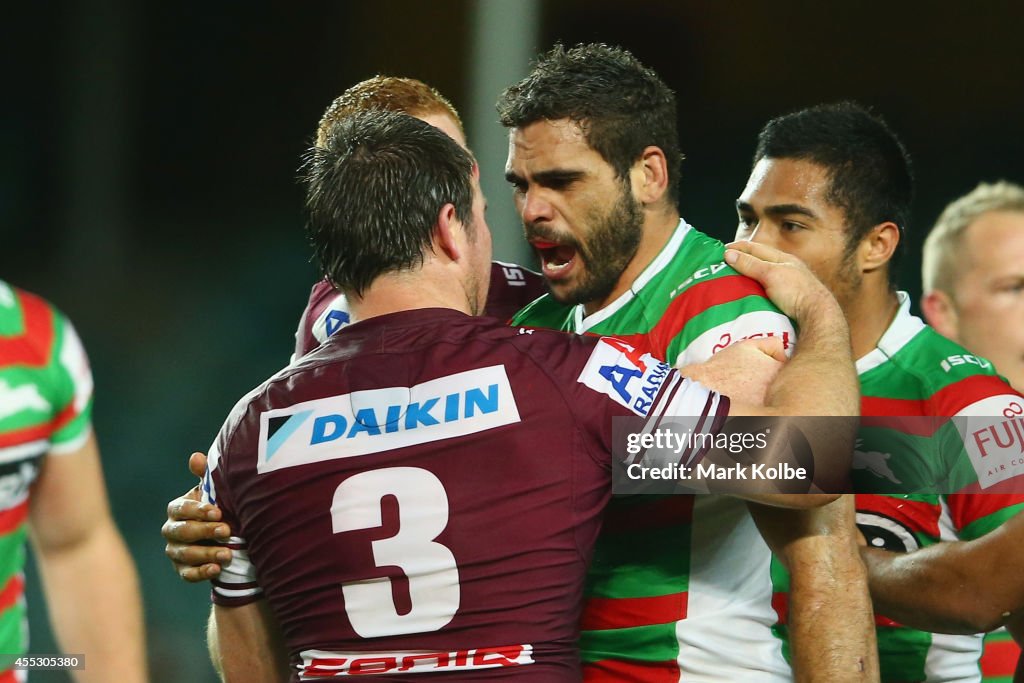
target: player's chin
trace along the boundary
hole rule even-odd
[[[547,283],[548,289],[551,295],[557,302],[567,305],[572,305],[580,303],[579,292],[579,287],[574,283],[563,280],[555,282],[548,280]]]

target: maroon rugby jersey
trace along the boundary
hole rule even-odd
[[[321,280],[312,287],[308,301],[299,322],[295,337],[296,345],[293,358],[299,358],[323,343],[327,338],[349,323],[350,319],[346,298],[325,280]],[[514,314],[547,291],[543,277],[539,274],[515,264],[493,261],[485,314],[504,322],[510,320]]]
[[[653,424],[662,414],[725,416],[729,401],[679,377],[673,369],[617,340],[509,327],[491,318],[474,318],[450,309],[421,309],[372,318],[350,326],[240,400],[212,446],[203,497],[220,506],[234,531],[235,558],[214,582],[213,601],[225,605],[245,604],[265,596],[281,625],[297,680],[346,675],[378,675],[377,681],[422,680],[418,673],[447,671],[446,681],[526,679],[537,683],[580,681],[577,641],[583,582],[603,508],[610,496],[612,417],[640,414]]]

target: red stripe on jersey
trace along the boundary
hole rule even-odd
[[[75,408],[73,401],[47,423],[32,426],[0,434],[0,447],[7,447],[49,438],[55,432],[77,417],[80,413]]]
[[[650,530],[691,524],[694,500],[694,495],[671,495],[635,505],[614,505],[607,509],[602,528],[602,534],[615,533],[634,533],[637,529]]]
[[[903,411],[909,410],[914,411],[922,410],[927,411],[927,407],[913,406],[906,406],[904,401],[889,399],[879,399],[868,397],[862,397],[862,411],[861,426],[865,427],[890,429],[905,434],[923,437],[931,437],[940,427],[949,422],[949,417],[938,417],[933,415],[911,414]],[[901,405],[891,405],[897,401]]]
[[[28,509],[28,498],[21,503],[12,508],[0,512],[0,534],[8,534],[14,531],[24,522],[27,517]]]
[[[0,673],[0,683],[18,683],[18,680],[14,672],[10,670],[6,671]]]
[[[990,397],[1016,393],[996,375],[973,375],[943,388],[927,399],[898,399],[866,396],[862,397],[862,415],[878,417],[933,416],[952,417],[971,404]],[[920,423],[927,425],[929,421],[925,420]],[[930,436],[930,432],[920,435]]]
[[[1019,479],[1015,483],[1012,479],[1002,483],[1012,484],[1017,488],[1018,494],[1000,494],[994,491],[995,486],[985,489],[986,495],[975,495],[960,493],[950,495],[946,498],[954,528],[961,529],[984,517],[1001,511],[1010,507],[1024,503],[1024,495],[1019,494],[1021,483]]]
[[[581,622],[581,629],[589,631],[635,627],[669,623],[685,619],[687,614],[688,594],[684,592],[660,596],[633,598],[587,598]]]
[[[984,677],[1005,677],[1009,678],[1013,676],[1016,668],[1017,662],[1021,654],[1021,648],[1012,640],[1004,641],[989,641],[985,643],[985,647],[980,662],[981,670]]]
[[[5,447],[12,446],[48,438],[53,431],[52,423],[47,423],[40,425],[36,425],[4,433],[0,433],[0,447]]]
[[[778,617],[777,622],[784,625],[788,623],[788,593],[784,592],[773,592],[771,603]]]
[[[11,577],[0,592],[0,610],[4,610],[14,605],[22,595],[24,587],[24,577],[19,573]]]
[[[650,662],[607,660],[601,660],[591,663],[584,663],[582,680],[587,683],[678,683],[680,673],[677,662],[673,660]]]
[[[889,496],[865,494],[857,494],[855,498],[855,505],[858,512],[872,512],[899,521],[914,530],[920,531],[936,538],[940,536],[938,521],[942,510],[939,505],[921,501],[907,500]]]
[[[26,365],[34,367],[44,366],[48,362],[54,340],[54,333],[51,310],[44,300],[29,293],[19,290],[15,290],[23,315],[25,332],[18,336],[0,339],[0,355],[7,365]]]
[[[725,276],[695,284],[674,299],[650,332],[651,344],[658,352],[652,352],[657,358],[664,358],[671,342],[692,318],[714,306],[734,301],[749,296],[767,297],[762,286],[753,279],[738,274]]]
[[[951,416],[955,415],[965,408],[978,401],[991,397],[1005,395],[1021,396],[997,375],[973,375],[948,386],[936,393],[931,399],[933,415]]]

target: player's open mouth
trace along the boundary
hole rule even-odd
[[[577,250],[574,246],[560,244],[544,240],[532,240],[531,244],[537,252],[540,258],[543,275],[550,280],[561,279],[568,275],[577,259]]]

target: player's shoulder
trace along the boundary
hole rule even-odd
[[[545,293],[529,303],[513,316],[511,322],[513,326],[520,325],[540,327],[560,327],[571,317],[574,306],[560,303],[549,293]]]
[[[930,415],[954,415],[966,409],[1001,411],[1006,400],[1020,396],[998,373],[990,361],[970,352],[958,343],[943,336],[915,316],[905,315],[904,325],[911,328],[893,343],[885,338],[880,343],[885,362],[860,374],[865,394],[888,393],[897,397],[924,401]]]
[[[57,359],[55,352],[64,344],[78,341],[68,318],[58,307],[42,296],[0,280],[0,335],[10,344],[16,345],[20,350],[18,354],[28,365],[37,366]]]
[[[754,280],[741,274],[724,261],[725,246],[723,242],[694,228],[690,228],[686,234],[682,244],[664,271],[665,281],[660,288],[667,291],[669,297],[673,299],[681,295],[693,300],[720,300],[724,291],[729,289],[731,301],[750,296],[766,298],[763,287]]]
[[[933,389],[940,389],[968,378],[981,376],[998,378],[998,374],[991,362],[980,356],[971,353],[960,344],[940,334],[933,328],[922,322],[918,331],[890,356],[894,366],[906,375],[914,377],[923,385]]]

